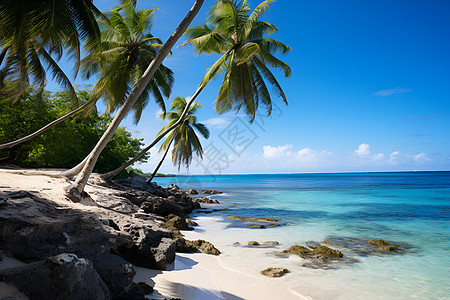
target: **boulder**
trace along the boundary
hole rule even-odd
[[[104,253],[99,255],[94,262],[94,267],[99,275],[108,287],[111,294],[111,298],[115,299],[123,297],[127,292],[130,288],[133,283],[133,279],[136,273],[134,266],[126,261],[122,258],[116,255],[108,253]]]
[[[278,268],[270,267],[266,269],[261,271],[260,273],[263,275],[271,277],[279,277],[284,276],[287,272],[288,274],[289,270],[285,268]]]
[[[216,255],[220,255],[221,253],[212,243],[202,240],[195,240],[193,241],[187,240],[182,237],[178,237],[176,240],[176,246],[177,252],[184,253],[190,253],[197,252],[197,250],[199,250],[206,254]]]
[[[198,223],[190,219],[186,219],[186,223],[190,226],[198,226]]]
[[[204,194],[221,194],[223,193],[216,190],[202,190],[201,193]]]
[[[12,284],[31,299],[100,299],[110,299],[110,291],[98,274],[89,260],[83,258],[79,258],[74,254],[63,253],[56,256],[49,257],[45,260],[40,261],[19,267],[2,270],[0,273],[0,280]]]
[[[176,215],[172,214],[171,214],[167,217],[167,221],[164,224],[164,226],[170,229],[175,230],[188,230],[193,229],[188,226],[188,225],[185,218],[182,218]]]
[[[261,244],[259,242],[255,241],[250,241],[249,240],[248,245],[254,246],[258,246]]]
[[[342,258],[343,256],[342,252],[325,246],[318,246],[316,249],[312,250],[300,245],[296,245],[286,250],[282,251],[282,253],[286,253],[295,254],[302,258],[311,260],[318,263],[325,263],[334,260]]]
[[[265,225],[257,224],[247,224],[246,226],[250,228],[259,229],[263,229],[267,227]]]
[[[196,197],[198,198],[193,198],[192,201],[197,203],[214,204],[219,204],[221,203],[217,200],[205,197]]]
[[[199,194],[197,193],[199,192],[194,189],[189,189],[187,192],[188,195],[190,195]]]
[[[382,239],[374,240],[375,239],[371,239],[366,242],[372,245],[379,246],[387,246],[392,244]]]

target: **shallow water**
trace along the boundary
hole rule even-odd
[[[278,280],[295,292],[316,299],[450,299],[450,229],[450,172],[400,172],[394,173],[310,174],[192,176],[180,176],[173,178],[157,178],[158,183],[163,186],[174,183],[185,189],[216,189],[226,194],[211,196],[220,201],[222,205],[209,207],[230,209],[205,215],[200,213],[192,215],[201,225],[193,232],[187,233],[187,237],[207,239],[215,244],[223,253],[220,260],[225,267],[239,272],[257,275],[259,271],[268,267],[287,267],[291,272]],[[358,259],[358,263],[333,265],[328,269],[314,269],[303,266],[304,260],[296,256],[284,258],[276,254],[296,244],[304,245],[308,241],[321,241],[330,236],[375,239],[382,238],[389,241],[409,244],[412,248],[405,254],[360,256],[350,251],[341,249],[346,257]],[[242,222],[232,222],[225,219],[230,215],[267,217],[283,219],[282,226],[263,229],[242,228]],[[281,243],[274,248],[255,248],[245,246],[249,240],[265,241],[275,240]],[[239,241],[241,246],[232,245]]]

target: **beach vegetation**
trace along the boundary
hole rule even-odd
[[[34,167],[69,168],[74,166],[88,154],[112,119],[108,114],[100,114],[94,106],[86,116],[79,115],[62,123],[57,127],[51,128],[46,132],[32,140],[12,148],[0,151],[0,158],[2,163],[15,164],[22,167]],[[56,119],[71,110],[70,96],[68,91],[53,92],[45,91],[41,92],[35,89],[27,89],[13,106],[5,103],[0,103],[0,143],[17,138],[42,126],[51,120]],[[138,153],[143,145],[142,139],[133,138],[131,132],[127,131],[125,127],[119,127],[115,135],[103,152],[95,168],[95,172],[103,172],[119,166]],[[77,90],[79,104],[85,103],[89,98],[89,90]],[[143,157],[142,163],[146,161],[147,157]]]
[[[173,129],[162,144],[159,151],[164,151],[163,156],[156,167],[152,175],[147,181],[151,182],[162,164],[172,144],[172,163],[180,168],[182,165],[188,168],[191,163],[194,156],[195,155],[201,159],[203,156],[203,149],[199,138],[196,132],[197,132],[205,139],[209,138],[210,132],[204,124],[200,123],[195,115],[196,111],[202,106],[199,102],[195,102],[187,109],[187,115],[182,119],[183,121]],[[178,96],[173,101],[170,107],[170,112],[161,114],[160,117],[169,121],[160,131],[159,134],[169,128],[181,118],[181,116],[187,105],[187,101],[184,97]]]

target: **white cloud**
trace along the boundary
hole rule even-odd
[[[220,128],[218,129],[224,128],[230,124],[231,123],[227,120],[223,118],[218,117],[216,118],[211,118],[201,122],[204,123],[207,127],[212,128]]]
[[[370,153],[370,145],[365,143],[363,143],[359,145],[358,149],[354,150],[354,151],[358,156],[369,155]]]
[[[277,158],[282,158],[286,156],[287,154],[287,150],[292,148],[292,146],[291,144],[287,144],[283,146],[272,147],[271,145],[263,146],[263,156],[266,158],[272,158],[270,159]]]
[[[374,93],[374,95],[382,97],[388,96],[396,94],[400,94],[410,92],[413,90],[411,89],[407,89],[400,86],[398,86],[396,87],[391,89],[381,90]]]

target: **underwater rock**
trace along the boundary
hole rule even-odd
[[[253,222],[264,222],[269,223],[278,222],[281,220],[272,218],[254,217],[236,216],[228,216],[227,219],[230,220],[248,221]]]

